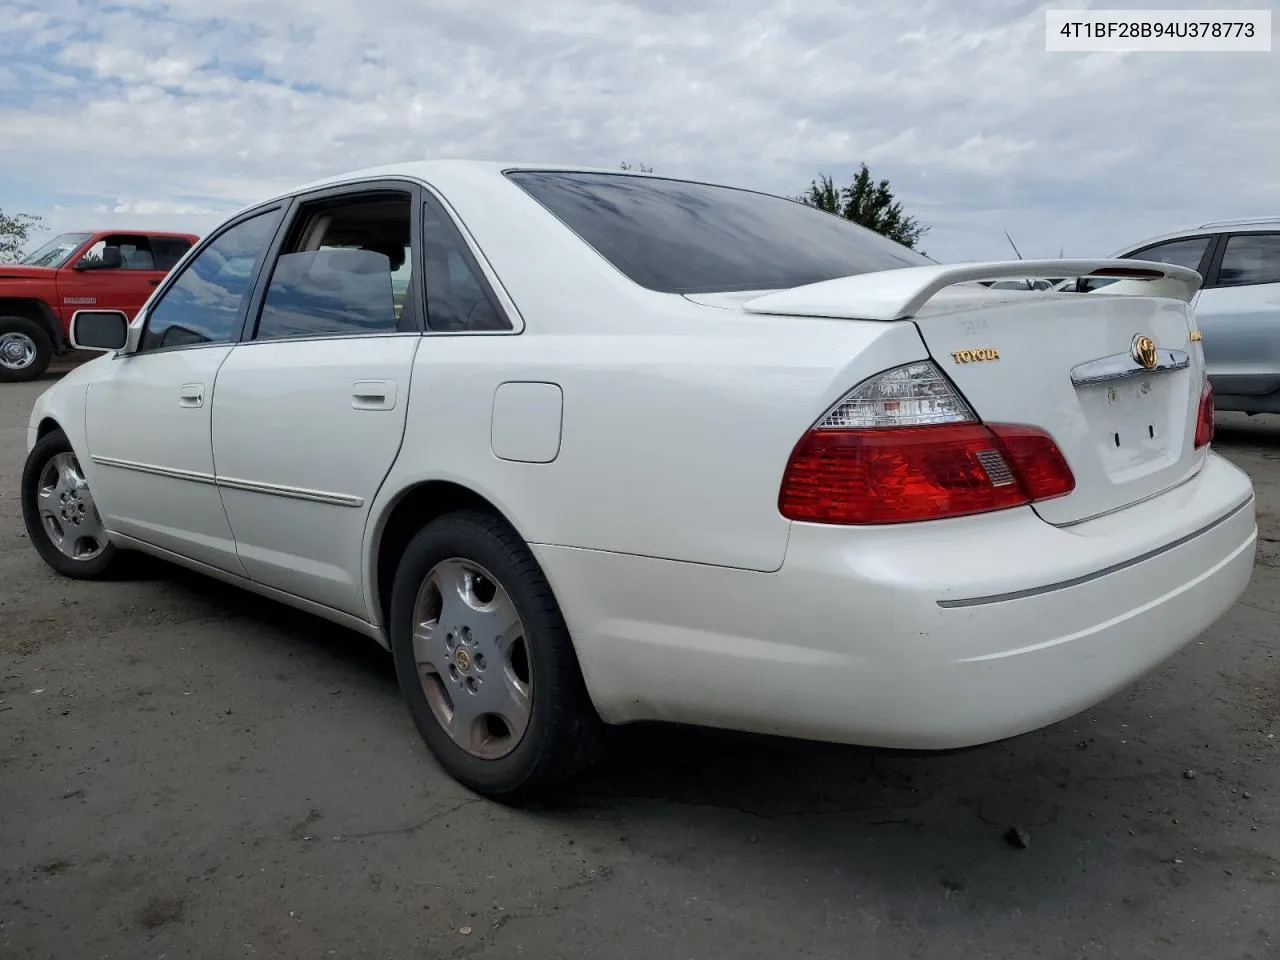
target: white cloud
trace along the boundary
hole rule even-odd
[[[119,200],[111,208],[111,213],[134,216],[186,216],[199,217],[216,216],[223,212],[215,208],[205,207],[194,204],[156,200]]]
[[[33,52],[6,58],[0,85],[0,184],[19,183],[65,207],[48,221],[87,221],[96,202],[116,217],[205,229],[230,209],[303,181],[360,166],[427,156],[496,157],[605,164],[640,160],[663,171],[795,194],[820,170],[845,180],[864,159],[934,228],[924,246],[941,259],[1007,255],[1003,229],[1012,231],[1026,254],[1103,253],[1144,235],[1197,220],[1280,210],[1280,119],[1274,108],[1280,61],[1268,54],[1051,54],[1044,51],[1044,4],[1001,0],[880,0],[855,4],[844,0],[541,0],[533,4],[499,0],[178,0],[117,0],[105,7],[76,0],[16,0],[16,11],[0,23],[0,49]],[[21,205],[22,193],[0,185],[0,205]]]

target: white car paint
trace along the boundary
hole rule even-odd
[[[250,579],[288,593],[309,597],[351,615],[363,617],[367,612],[359,549],[372,504],[401,446],[409,409],[410,377],[423,337],[406,334],[363,338],[356,346],[347,338],[255,342],[235,348],[216,374],[211,435],[221,496],[245,573]]]
[[[29,446],[52,424],[67,432],[114,539],[309,610],[387,642],[378,553],[395,506],[423,483],[454,483],[489,501],[529,544],[557,596],[597,712],[610,723],[660,719],[876,745],[935,748],[987,742],[1056,721],[1108,696],[1191,641],[1235,602],[1251,576],[1256,532],[1252,488],[1244,473],[1192,440],[1203,373],[1185,271],[1171,267],[1158,282],[1167,297],[1070,296],[956,287],[974,280],[1037,276],[1036,262],[907,268],[772,292],[669,295],[639,287],[506,178],[503,165],[441,161],[382,168],[324,182],[324,186],[392,178],[422,185],[448,208],[515,327],[499,333],[433,333],[256,342],[151,355],[131,353],[153,302],[143,307],[130,330],[130,347],[82,366],[40,396],[30,417]],[[846,526],[788,520],[779,511],[779,484],[798,440],[855,386],[895,366],[931,359],[951,377],[980,418],[1040,425],[1056,439],[1078,481],[1068,497],[976,515],[894,525]],[[1138,332],[1188,356],[1143,399],[1073,387],[1073,367],[1126,351]],[[951,353],[995,349],[1000,362],[957,363]],[[1116,265],[1088,260],[1070,265],[1084,273]],[[1143,402],[1141,417],[1111,408]]]
[[[1063,530],[1044,523],[1029,508],[935,522],[919,529],[868,529],[854,538],[846,530],[796,523],[784,566],[774,575],[546,545],[537,552],[565,608],[593,697],[612,723],[660,719],[841,742],[909,749],[949,749],[1000,739],[1069,717],[1118,691],[1171,656],[1221,616],[1246,586],[1253,564],[1256,530],[1246,479],[1226,461],[1214,456],[1196,478],[1167,494],[1112,516]],[[1209,514],[1219,521],[1197,536]],[[984,597],[1007,598],[965,605],[963,601]],[[1163,549],[1185,536],[1194,538],[1172,549]]]
[[[187,556],[191,559],[244,574],[219,489],[213,484],[214,464],[210,435],[213,378],[234,349],[229,345],[193,350],[131,356],[128,363],[97,361],[75,373],[80,378],[89,370],[110,374],[86,380],[84,444],[91,457],[80,457],[108,529]]]
[[[557,383],[511,381],[500,384],[495,391],[491,424],[491,449],[495,457],[506,461],[536,463],[551,463],[559,454],[563,433],[563,391]]]

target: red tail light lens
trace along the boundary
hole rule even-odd
[[[986,426],[999,439],[1003,453],[1028,500],[1032,502],[1055,498],[1070,493],[1075,485],[1073,473],[1056,443],[1049,434],[1033,427],[1003,424],[990,424]]]
[[[1207,377],[1202,388],[1196,425],[1194,445],[1196,449],[1209,445],[1213,438],[1215,430],[1215,407],[1212,387]]]
[[[954,517],[997,510],[1064,495],[1075,489],[1074,476],[1057,445],[1047,433],[1031,426],[982,423],[948,378],[929,360],[889,369],[862,382],[838,402],[800,441],[787,464],[779,496],[779,511],[790,520],[835,524],[889,524]]]
[[[814,429],[804,437],[791,456],[778,500],[781,513],[790,520],[836,524],[888,524],[954,517],[1002,509],[1067,494],[1075,487],[1074,475],[1050,435],[1029,426],[963,423],[920,426],[859,429]]]

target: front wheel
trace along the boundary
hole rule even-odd
[[[31,543],[49,566],[64,576],[80,579],[94,579],[104,576],[117,558],[119,550],[109,539],[78,459],[68,439],[61,430],[54,430],[39,440],[32,449],[25,463],[21,484],[21,498],[24,520]]]
[[[418,730],[436,758],[449,774],[475,792],[509,804],[541,798],[564,784],[596,755],[604,728],[589,699],[568,631],[548,584],[529,548],[504,521],[486,512],[468,510],[443,516],[424,527],[411,541],[399,565],[392,590],[390,631],[394,658],[401,689]]]
[[[48,333],[42,325],[28,318],[19,316],[0,316],[0,382],[21,382],[33,380],[45,372],[52,360],[53,344]]]

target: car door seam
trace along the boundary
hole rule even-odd
[[[248,570],[240,553],[239,544],[222,491],[223,489],[217,482],[217,458],[214,440],[214,429],[215,403],[218,378],[222,368],[227,362],[238,347],[241,341],[238,339],[230,343],[230,347],[214,371],[209,388],[208,408],[209,428],[209,447],[215,487],[220,505],[230,533],[236,558],[245,577],[249,578]],[[240,336],[243,336],[243,319],[241,320]],[[252,285],[249,292],[250,299],[254,291]],[[278,233],[280,224],[276,224]],[[275,241],[274,233],[271,242]]]
[[[409,364],[409,374],[404,391],[404,414],[399,442],[389,463],[370,500],[370,508],[366,515],[365,526],[361,540],[360,568],[361,572],[361,594],[365,602],[371,623],[381,624],[381,615],[373,594],[376,584],[370,582],[369,573],[370,563],[364,545],[369,542],[371,526],[376,529],[377,520],[373,506],[378,503],[382,491],[402,452],[407,433],[417,355],[426,340],[425,335],[420,334]]]

